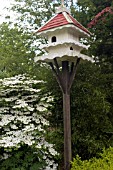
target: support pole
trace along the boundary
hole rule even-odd
[[[71,68],[69,68],[69,61],[62,61],[62,72],[59,68],[56,57],[54,60],[54,64],[53,66],[53,63],[49,63],[56,78],[62,91],[63,95],[63,110],[64,134],[64,170],[70,170],[70,162],[72,158],[71,141],[71,124],[70,107],[70,91],[75,75],[76,75],[77,67],[80,61],[80,58],[77,59],[76,64],[72,63],[71,66]],[[54,66],[55,65],[55,68]]]
[[[69,62],[67,61],[62,61],[62,72],[63,82],[65,89],[64,87],[63,98],[63,110],[64,126],[64,169],[66,170],[70,170],[70,163],[72,155],[71,150],[71,125],[70,110],[70,89],[68,88],[69,86],[69,81],[70,77],[69,70]]]
[[[66,170],[70,170],[70,163],[72,155],[71,146],[71,125],[70,110],[70,89],[68,89],[69,83],[69,75],[70,77],[69,70],[69,62],[67,61],[63,61],[62,64],[62,70],[63,82],[65,89],[64,87],[63,98],[63,111],[64,127],[64,169]]]
[[[72,155],[71,150],[71,122],[70,118],[71,120],[70,115],[70,94],[64,93],[63,94],[63,109],[64,125],[64,169],[66,170],[70,170],[70,163]]]

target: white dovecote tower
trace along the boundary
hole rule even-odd
[[[80,38],[87,37],[88,37],[92,34],[75,19],[71,16],[70,12],[64,5],[64,0],[62,0],[62,4],[58,9],[55,16],[52,18],[40,28],[37,32],[38,35],[47,39],[48,43],[44,45],[39,46],[47,52],[44,55],[35,57],[35,62],[36,62],[40,61],[47,62],[50,66],[62,91],[63,97],[63,112],[64,134],[64,170],[70,170],[70,162],[72,158],[71,143],[71,127],[70,100],[70,92],[72,84],[76,74],[77,68],[81,59],[84,60],[92,61],[93,63],[93,59],[90,57],[81,53],[82,49],[88,49],[88,46],[84,45],[80,42]]]
[[[84,45],[80,42],[80,38],[89,37],[91,33],[75,19],[71,16],[70,11],[62,4],[58,9],[56,12],[56,15],[52,18],[40,28],[39,29],[37,32],[38,35],[42,37],[44,37],[48,40],[48,44],[42,45],[39,47],[43,49],[48,53],[46,55],[35,57],[35,61],[41,61],[50,62],[55,58],[57,58],[58,62],[66,60],[67,61],[75,62],[75,58],[80,58],[84,60],[93,61],[91,57],[88,57],[88,56],[81,53],[82,50],[84,49],[88,49],[88,46]]]

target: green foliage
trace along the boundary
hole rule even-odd
[[[16,2],[16,4],[12,7],[13,11],[15,11],[20,14],[19,17],[15,18],[19,21],[17,21],[17,25],[22,26],[23,24],[21,23],[25,23],[25,30],[28,32],[32,30],[38,29],[39,27],[51,17],[53,12],[55,9],[53,5],[51,0],[37,0],[39,1],[33,0],[15,0]]]
[[[94,36],[91,39],[90,43],[91,43],[90,53],[95,56],[96,60],[98,59],[102,64],[102,62],[104,63],[109,62],[107,63],[112,64],[113,62],[113,51],[111,47],[113,44],[113,29],[112,31],[113,23],[113,14],[106,12],[98,21],[95,25],[95,26],[90,29],[93,34],[94,32]],[[92,9],[90,9],[92,17],[92,19],[100,12],[107,7],[113,7],[112,1],[108,0],[103,0],[105,1],[92,1],[95,7],[95,11],[92,12]]]
[[[89,160],[82,161],[80,157],[78,156],[76,156],[76,160],[75,158],[72,163],[72,167],[71,170],[112,170],[113,168],[113,149],[111,146],[109,149],[105,150],[103,150],[103,153],[99,155],[99,158],[93,158]]]
[[[4,24],[1,25],[0,30],[0,67],[0,75],[1,79],[3,77],[13,76],[19,74],[29,73],[31,70],[34,64],[34,58],[35,54],[32,49],[31,46],[31,42],[29,42],[29,40],[31,36],[24,33],[23,34],[23,30],[16,27],[11,29],[9,25],[4,23]]]
[[[43,160],[43,154],[40,152],[36,152],[36,149],[30,147],[26,145],[23,145],[22,147],[17,150],[13,150],[9,158],[6,159],[1,161],[0,168],[2,170],[29,170],[27,169],[32,170],[42,169],[45,165],[46,166],[45,160]]]
[[[109,134],[109,132],[112,132],[113,127],[112,110],[112,106],[110,100],[111,100],[111,96],[107,96],[111,93],[112,95],[112,88],[109,89],[109,86],[112,86],[113,74],[109,73],[110,74],[105,74],[105,71],[102,75],[101,72],[101,67],[99,67],[93,64],[87,62],[85,63],[80,64],[73,86],[71,94],[71,109],[72,131],[72,147],[73,155],[78,154],[83,158],[81,159],[88,159],[95,156],[100,152],[101,152],[103,147],[108,147],[113,144],[112,143],[112,134]],[[56,136],[54,135],[53,139],[50,137],[56,144],[58,150],[63,156],[63,147],[62,142],[57,140],[57,138],[58,138],[62,139],[63,133],[63,124],[62,101],[62,94],[55,79],[51,78],[53,77],[48,77],[46,81],[47,81],[46,86],[47,90],[51,92],[52,96],[54,96],[54,100],[51,102],[52,106],[50,109],[52,113],[53,114],[49,116],[49,120],[52,127],[54,133],[55,133],[56,131]],[[109,97],[109,102],[108,100]]]
[[[111,48],[113,44],[112,35],[113,31],[112,26],[112,17],[113,16],[109,15],[105,22],[101,21],[95,27],[91,29],[91,32],[94,33],[91,37],[90,42],[91,46],[89,50],[89,55],[94,55],[97,61],[102,61],[96,63],[96,66],[89,63],[81,64],[77,74],[76,79],[73,85],[71,103],[72,132],[72,139],[73,155],[79,154],[83,159],[88,159],[95,156],[98,156],[98,152],[101,152],[103,147],[109,147],[112,143],[113,115],[113,75],[112,68],[113,48]],[[1,33],[1,36],[4,35],[3,39],[0,43],[2,46],[2,51],[0,55],[1,61],[0,65],[1,69],[1,77],[5,76],[14,75],[18,73],[22,73],[28,72],[31,76],[35,74],[38,79],[42,77],[45,82],[46,80],[45,87],[43,85],[43,93],[51,94],[54,100],[49,103],[53,106],[47,108],[53,113],[45,116],[50,122],[51,127],[50,128],[51,132],[48,136],[49,140],[56,144],[57,149],[63,156],[63,125],[62,102],[62,95],[60,91],[59,87],[48,66],[44,64],[42,68],[37,64],[32,64],[32,60],[39,49],[38,45],[40,40],[36,41],[37,36],[33,34],[34,42],[31,49],[32,40],[33,40],[31,36],[29,36],[29,32],[33,31],[38,28],[52,16],[54,9],[50,0],[37,1],[21,0],[15,0],[21,3],[12,8],[21,14],[19,19],[17,25],[23,27],[24,22],[24,31],[22,28],[22,32],[16,28],[17,29],[7,29],[7,26],[3,26]],[[75,10],[74,5],[72,8],[73,16],[79,20],[86,27],[89,21],[99,12],[107,6],[112,5],[110,0],[86,0],[82,1],[78,0],[78,5]],[[13,44],[13,38],[16,41]],[[104,61],[104,65],[100,64]],[[15,67],[14,68],[13,63],[15,63]],[[40,43],[46,43],[44,41]],[[15,49],[15,44],[17,44]]]
[[[53,161],[57,159],[58,155],[54,149],[54,145],[49,143],[46,139],[46,128],[49,127],[49,123],[46,119],[46,115],[51,114],[51,112],[47,113],[48,111],[47,107],[51,105],[47,102],[52,100],[52,96],[46,94],[42,96],[41,89],[42,85],[43,87],[44,81],[39,81],[29,77],[25,75],[20,75],[8,78],[0,79],[0,136],[0,169],[4,169],[4,166],[7,170],[11,169],[12,170],[16,168],[33,169],[54,169],[56,170],[57,164]]]
[[[79,154],[83,159],[88,159],[98,153],[104,146],[107,147],[110,145],[112,146],[112,137],[113,121],[112,117],[113,113],[113,93],[112,89],[113,79],[113,48],[111,48],[113,45],[113,31],[112,26],[113,14],[107,13],[101,18],[96,25],[89,30],[93,33],[89,42],[91,46],[90,47],[88,52],[90,56],[95,56],[96,64],[100,67],[92,66],[88,65],[79,69],[81,71],[77,74],[77,78],[76,83],[73,87],[73,92],[72,94],[75,99],[75,106],[73,107],[76,111],[72,118],[73,126],[72,124],[73,131],[72,129],[73,134],[74,146],[72,147],[76,148],[74,152]],[[100,12],[105,8],[113,6],[113,2],[109,0],[88,0],[80,1],[78,0],[78,5],[75,12],[74,10],[74,16],[78,18],[78,19],[83,25],[87,26],[88,22],[92,19]],[[78,93],[74,93],[74,91],[77,92]],[[81,118],[80,120],[79,115]]]
[[[86,27],[87,27],[88,22],[90,22],[92,15],[91,15],[94,10],[95,12],[95,7],[93,3],[92,4],[92,0],[82,0],[84,1],[78,0],[77,2],[77,6],[74,7],[76,8],[72,8],[72,15],[81,23]],[[92,12],[90,10],[91,8]]]
[[[103,83],[108,80],[104,76],[99,73],[101,73],[101,69],[97,66],[92,65],[87,63],[87,66],[85,63],[84,65],[80,65],[78,74],[77,74],[75,82],[76,82],[73,86],[71,107],[72,109],[72,130],[73,148],[75,148],[75,152],[74,154],[78,153],[82,158],[83,159],[89,159],[89,158],[94,156],[99,152],[101,151],[103,147],[108,147],[108,146],[113,143],[109,140],[109,136],[107,136],[107,132],[112,132],[113,127],[113,123],[111,119],[110,118],[110,111],[111,105],[107,100],[107,94],[105,90],[105,85],[104,87]]]
[[[13,27],[5,23],[2,23],[0,29],[0,52],[0,78],[2,78],[14,76],[20,74],[29,74],[32,78],[34,75],[38,78],[36,79],[45,79],[45,73],[48,68],[49,67],[45,64],[36,63],[34,62],[34,58],[36,54],[36,49],[39,49],[37,45],[35,44],[36,42],[36,36],[30,33],[25,33],[23,29],[21,29],[16,26]]]
[[[96,24],[90,30],[92,34],[90,39],[89,42],[90,46],[88,54],[92,56],[92,55],[95,56],[95,60],[100,62],[99,64],[103,63],[102,62],[106,63],[107,62],[111,64],[113,63],[113,48],[110,47],[113,45],[113,28],[112,30],[113,24],[113,14],[111,14],[108,12],[101,17],[100,18]],[[107,7],[113,7],[113,2],[110,0],[83,0],[85,1],[78,0],[77,6],[76,7],[76,11],[73,7],[72,13],[73,12],[74,17],[78,19],[83,25],[87,27],[91,20],[100,12]]]

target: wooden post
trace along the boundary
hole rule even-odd
[[[63,112],[64,128],[64,169],[66,170],[70,170],[70,163],[72,155],[71,146],[71,125],[70,110],[70,89],[68,89],[69,83],[69,76],[70,78],[69,69],[69,62],[67,61],[63,61],[62,64],[62,70],[63,82],[64,86],[63,99]]]
[[[63,94],[63,111],[64,127],[64,169],[66,170],[70,170],[70,162],[72,157],[71,144],[71,126],[70,111],[70,94],[64,93]]]
[[[69,61],[62,61],[62,72],[59,68],[56,57],[54,60],[54,66],[52,62],[48,64],[50,65],[60,87],[62,91],[63,95],[63,111],[64,133],[64,170],[70,170],[70,162],[72,158],[71,141],[71,124],[70,107],[70,90],[76,73],[77,67],[80,61],[80,58],[77,59],[76,64],[72,63],[71,66],[71,68],[69,68]]]

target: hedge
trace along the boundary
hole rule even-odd
[[[99,156],[99,158],[93,158],[89,160],[82,161],[80,157],[77,154],[76,158],[73,159],[73,162],[71,162],[72,166],[71,170],[113,170],[113,149],[111,146],[110,148],[105,150],[104,148],[103,153],[102,152]]]

